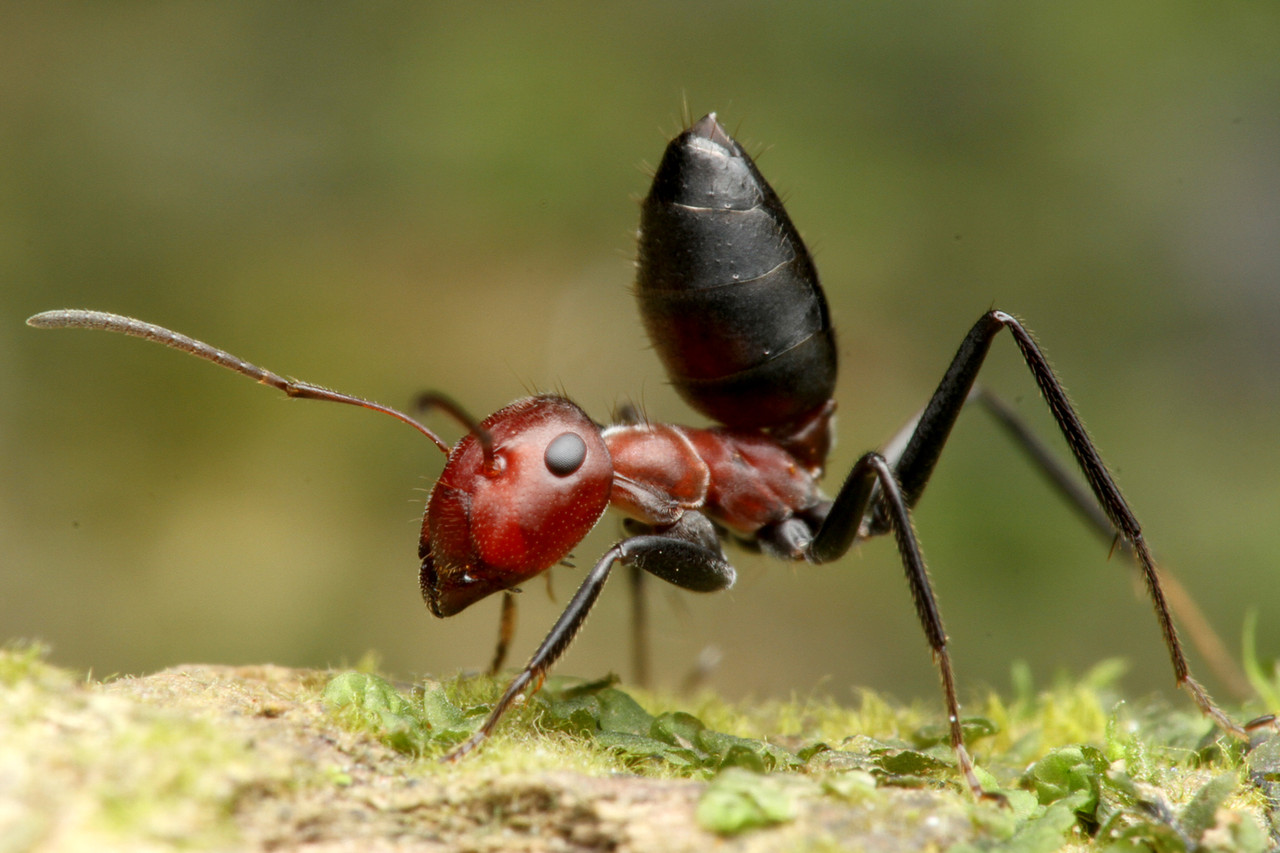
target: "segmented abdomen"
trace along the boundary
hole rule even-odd
[[[691,406],[710,418],[735,427],[763,428],[789,425],[824,404],[833,394],[837,365],[836,349],[826,303],[812,260],[779,199],[750,159],[710,114],[696,123],[669,144],[643,205],[639,241],[637,294],[644,324],[674,386]]]

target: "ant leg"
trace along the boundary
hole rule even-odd
[[[1052,486],[1090,527],[1132,557],[1132,548],[1126,540],[1117,541],[1117,531],[1090,492],[1082,487],[1072,473],[1059,462],[1055,455],[1023,421],[1006,402],[984,387],[975,384],[962,402],[961,407],[976,403],[985,408]],[[924,409],[908,420],[883,446],[880,452],[895,470],[900,470],[902,457],[918,426]],[[886,532],[880,519],[870,528],[870,534]]]
[[[485,722],[473,736],[445,755],[443,760],[449,762],[458,760],[474,749],[489,735],[512,702],[533,682],[538,689],[547,671],[565,651],[580,628],[599,595],[615,563],[628,557],[628,544],[634,540],[624,540],[608,550],[589,573],[547,636],[521,672],[516,676],[496,703]]]
[[[961,771],[975,798],[1002,801],[1002,795],[986,792],[977,778],[972,760],[964,744],[954,673],[946,645],[947,640],[940,613],[913,527],[908,506],[889,463],[879,453],[871,452],[861,457],[850,472],[833,503],[829,513],[809,544],[806,555],[814,563],[824,563],[837,559],[845,553],[854,541],[862,519],[867,513],[874,498],[885,512],[894,533],[917,613],[940,673],[948,717],[950,743]]]
[[[1126,540],[1117,541],[1117,532],[1090,492],[1083,488],[1076,477],[1061,463],[1053,452],[1036,436],[1006,402],[984,387],[974,387],[967,400],[984,408],[1025,453],[1037,469],[1087,524],[1104,539],[1118,546],[1136,568],[1134,550]],[[1171,609],[1210,669],[1236,698],[1242,700],[1255,694],[1240,668],[1191,595],[1167,566],[1161,566],[1161,580]]]
[[[715,527],[705,515],[695,511],[686,511],[676,523],[656,528],[651,535],[633,537],[629,542],[640,540],[653,540],[644,550],[638,550],[632,558],[632,564],[644,571],[683,589],[698,592],[715,592],[730,588],[736,580],[736,573],[723,554]]]
[[[531,685],[536,692],[549,669],[564,653],[582,626],[616,563],[635,565],[683,587],[700,591],[709,591],[731,587],[735,574],[718,550],[709,551],[702,540],[702,526],[695,521],[687,525],[676,523],[672,534],[655,534],[632,537],[612,546],[593,567],[543,641],[523,669],[512,681],[494,706],[485,722],[473,736],[446,754],[443,760],[453,762],[475,749],[490,734],[513,701]],[[699,517],[714,536],[714,531],[708,519],[692,512],[685,515]]]
[[[1091,492],[1082,486],[1077,476],[1060,462],[1056,455],[1021,419],[1008,404],[983,386],[974,385],[963,405],[978,404],[991,415],[1068,505],[1104,540],[1121,551],[1141,578],[1141,571],[1131,544],[1121,538]],[[1221,639],[1192,597],[1174,574],[1162,565],[1161,579],[1170,609],[1211,670],[1238,700],[1255,695],[1248,681]],[[899,461],[918,424],[922,411],[911,419],[882,446],[881,453],[896,471]],[[877,517],[868,525],[865,535],[886,532],[883,518]]]
[[[507,589],[503,594],[500,614],[499,635],[493,659],[487,671],[488,675],[497,675],[506,659],[515,630],[517,615],[517,604],[515,595]]]
[[[645,574],[641,568],[633,564],[630,568],[630,577],[633,677],[637,685],[648,688],[650,680],[647,604],[645,596]]]
[[[630,567],[632,616],[633,666],[637,683],[647,687],[649,682],[649,668],[645,572],[650,573],[679,587],[695,591],[719,591],[731,587],[737,575],[724,557],[714,525],[700,512],[687,511],[673,524],[655,527],[628,520],[624,525],[627,530],[642,536],[655,536],[666,541],[666,547],[645,558],[636,560]]]
[[[1007,327],[1015,341],[1098,504],[1118,536],[1128,543],[1142,573],[1175,674],[1176,683],[1190,694],[1199,708],[1225,731],[1245,739],[1248,733],[1215,704],[1205,689],[1193,679],[1176,631],[1153,558],[1135,516],[1101,458],[1059,380],[1029,332],[1012,315],[994,309],[983,315],[966,335],[932,398],[923,410],[895,468],[906,505],[913,506],[922,493],[958,415],[964,405],[995,335]],[[887,524],[883,504],[874,508],[866,533],[882,533]]]

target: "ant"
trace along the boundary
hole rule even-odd
[[[621,564],[695,592],[725,591],[736,579],[721,542],[728,538],[782,559],[823,563],[839,559],[860,539],[893,533],[919,618],[940,674],[952,750],[974,797],[1003,800],[983,790],[963,742],[959,704],[947,638],[911,518],[960,411],[972,400],[986,406],[1019,437],[1006,409],[974,384],[993,339],[1006,329],[1013,338],[1090,489],[1067,495],[1131,553],[1145,581],[1178,684],[1216,725],[1239,738],[1276,720],[1270,715],[1241,725],[1225,714],[1190,673],[1153,558],[1135,518],[1035,339],[1016,317],[989,309],[972,325],[927,406],[881,451],[861,455],[831,500],[817,487],[832,440],[837,350],[828,308],[812,259],[775,192],[712,112],[670,141],[642,206],[636,292],[645,328],[675,388],[694,409],[722,426],[697,428],[650,422],[631,411],[611,426],[597,424],[575,403],[555,393],[524,397],[478,422],[445,395],[423,394],[418,409],[437,408],[468,430],[452,448],[413,416],[373,402],[278,375],[204,343],[150,323],[97,311],[62,310],[37,314],[26,322],[40,328],[94,328],[145,338],[219,364],[292,396],[349,404],[388,414],[418,429],[448,457],[427,500],[419,547],[421,593],[435,616],[449,617],[492,593],[505,592],[498,665],[514,618],[508,591],[564,560],[611,506],[624,514],[626,535],[599,558],[529,661],[510,683],[479,730],[445,757],[456,761],[484,742],[517,696],[539,685],[575,637],[614,568]],[[1019,438],[1034,457],[1035,441]]]

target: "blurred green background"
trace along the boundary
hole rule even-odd
[[[1162,556],[1237,652],[1244,611],[1259,611],[1261,654],[1280,652],[1280,5],[1263,2],[906,4],[5,4],[0,42],[0,636],[44,638],[58,661],[107,675],[190,661],[324,666],[379,653],[390,672],[447,674],[487,663],[496,629],[496,598],[447,621],[430,617],[417,594],[415,550],[422,500],[442,464],[438,452],[404,425],[354,409],[294,401],[155,345],[94,333],[32,331],[22,319],[42,309],[92,306],[164,323],[284,373],[400,406],[422,389],[444,389],[481,414],[535,389],[564,389],[601,420],[621,401],[639,400],[655,418],[697,421],[666,386],[629,296],[638,197],[680,118],[714,110],[757,158],[815,252],[838,328],[842,366],[833,479],[925,402],[970,323],[992,305],[1020,314],[1039,335]],[[1011,659],[1028,659],[1040,680],[1118,654],[1132,661],[1132,691],[1169,690],[1173,678],[1150,611],[1118,560],[1055,499],[981,413],[963,417],[917,515],[966,696],[983,684],[1006,687]],[[707,644],[725,654],[713,683],[729,695],[777,696],[823,688],[848,701],[856,684],[937,702],[935,677],[891,541],[875,541],[831,567],[788,566],[734,551],[741,581],[731,593],[702,597],[652,585],[659,682],[674,684]],[[587,675],[628,670],[627,584],[614,581],[559,671]],[[578,567],[526,588],[514,659],[525,658],[619,526],[611,515],[576,552]],[[998,339],[984,376],[1046,436],[1052,427],[1010,340]]]

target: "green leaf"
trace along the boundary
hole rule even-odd
[[[719,755],[719,769],[737,768],[760,774],[766,773],[771,768],[767,766],[764,756],[750,745],[742,744],[735,744]]]
[[[474,733],[486,712],[482,707],[468,712],[449,701],[443,686],[429,684],[424,686],[421,702],[421,708],[424,721],[436,739],[458,742]]]
[[[1243,651],[1242,656],[1242,665],[1250,685],[1257,694],[1263,707],[1270,709],[1280,709],[1280,679],[1276,679],[1276,668],[1273,663],[1273,675],[1270,679],[1265,673],[1257,655],[1256,637],[1257,623],[1257,609],[1251,608],[1245,611],[1242,634]]]
[[[998,849],[1003,853],[1052,853],[1063,848],[1065,837],[1076,824],[1076,811],[1087,795],[1083,793],[1076,793],[1046,808],[1039,808],[1027,792],[1010,791],[1011,810],[987,810],[981,813],[982,825],[999,843],[997,848],[981,843],[965,843],[951,847],[947,853],[977,853],[985,849]]]
[[[670,712],[654,717],[628,694],[611,686],[617,679],[610,678],[593,682],[556,683],[538,699],[544,707],[544,724],[594,737],[599,744],[630,761],[665,761],[678,768],[717,770],[726,767],[738,767],[759,771],[802,766],[805,762],[786,750],[761,740],[738,737],[708,729],[700,719],[685,712]]]
[[[849,802],[861,802],[875,799],[877,795],[877,788],[875,777],[866,771],[856,770],[850,770],[832,774],[822,779],[820,784],[823,792]]]
[[[1048,807],[1039,817],[1028,820],[1001,849],[1007,853],[1051,853],[1060,849],[1063,845],[1064,837],[1077,824],[1077,812],[1088,795],[1081,793],[1067,798]]]
[[[803,764],[793,754],[786,750],[761,740],[744,738],[704,728],[695,736],[695,744],[704,751],[720,758],[719,766],[740,766],[760,772],[785,768]]]
[[[655,718],[628,694],[613,688],[608,688],[599,691],[596,695],[600,705],[599,725],[602,731],[621,732],[648,736]]]
[[[752,829],[794,820],[796,809],[794,800],[778,778],[755,774],[739,768],[729,768],[714,778],[700,799],[696,812],[696,819],[703,828],[724,835],[733,835]]]
[[[816,742],[799,750],[796,754],[796,758],[803,764],[807,764],[813,757],[819,754],[832,751],[832,749],[826,742]]]
[[[1186,843],[1174,827],[1155,820],[1137,822],[1116,832],[1114,838],[1121,841],[1134,842],[1122,848],[1126,850],[1149,850],[1155,853],[1188,853]]]
[[[534,701],[540,704],[543,710],[542,722],[546,727],[591,736],[600,730],[601,703],[595,695],[574,695],[566,699],[557,698],[555,694],[539,695],[534,696]]]
[[[412,703],[387,681],[374,675],[358,672],[346,672],[336,676],[327,684],[323,694],[323,701],[348,727],[367,730],[393,749],[409,754],[421,754],[430,740],[426,722]]]
[[[596,736],[596,741],[602,746],[615,752],[629,761],[660,760],[676,766],[693,769],[704,765],[706,757],[692,750],[671,745],[655,738],[623,732],[600,731]]]
[[[1079,815],[1091,821],[1095,816],[1101,784],[1100,777],[1107,769],[1109,762],[1099,749],[1089,746],[1070,746],[1055,750],[1036,762],[1023,777],[1031,784],[1041,805],[1048,805],[1071,795],[1081,793],[1085,795],[1076,808]]]
[[[1217,776],[1200,788],[1192,799],[1183,809],[1180,816],[1180,821],[1183,831],[1192,839],[1199,842],[1206,831],[1215,825],[1218,810],[1239,786],[1239,775],[1233,771]]]
[[[872,749],[876,766],[889,775],[915,777],[949,771],[953,769],[949,763],[929,754],[915,750],[890,748]]]
[[[923,749],[937,745],[950,744],[950,727],[942,724],[927,724],[918,728],[911,736],[912,743],[918,748]],[[987,718],[974,716],[961,719],[962,738],[965,744],[969,745],[981,738],[990,736],[999,732],[999,726],[993,721]]]
[[[700,719],[690,714],[683,712],[667,712],[653,719],[650,730],[652,736],[671,744],[688,748],[693,748],[701,732],[706,728]]]

